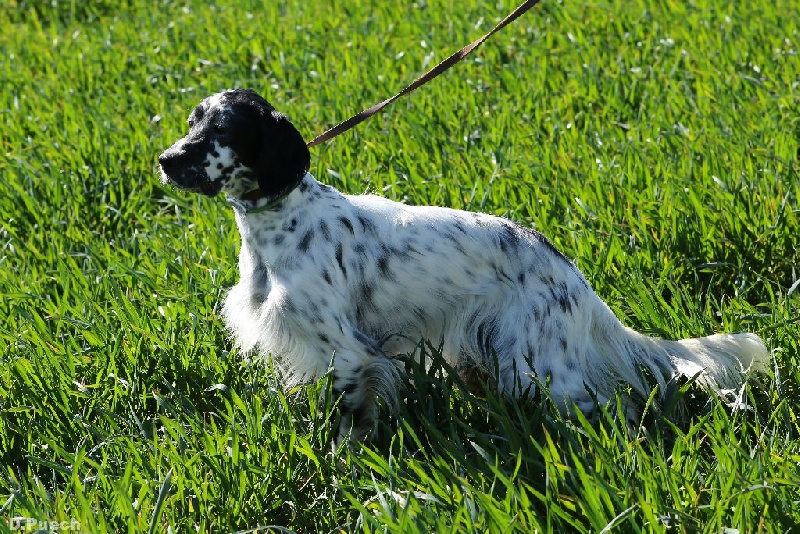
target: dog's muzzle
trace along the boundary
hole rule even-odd
[[[181,148],[174,145],[162,153],[158,158],[162,180],[162,183],[171,185],[182,190],[201,193],[207,196],[214,196],[220,192],[222,184],[212,182],[202,166],[190,163],[193,159],[189,153]]]

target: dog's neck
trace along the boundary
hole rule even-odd
[[[237,200],[231,203],[234,207],[234,215],[241,239],[240,262],[240,271],[251,271],[255,266],[280,265],[287,258],[296,255],[296,246],[284,247],[284,241],[290,239],[291,234],[304,232],[307,223],[310,219],[308,213],[318,201],[322,202],[321,196],[335,197],[341,194],[334,189],[319,183],[310,173],[306,173],[301,182],[272,209],[263,211],[248,211],[236,207]]]

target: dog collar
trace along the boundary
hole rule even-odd
[[[234,208],[246,214],[256,214],[272,210],[280,204],[293,190],[290,191],[275,198],[263,206],[255,208],[247,208],[239,199],[229,198],[227,200]]]
[[[261,189],[255,189],[244,193],[240,199],[228,198],[228,202],[236,209],[246,214],[256,214],[272,210],[276,207],[293,192],[308,173],[306,170],[291,188],[284,193],[274,198],[263,206],[256,208],[248,208],[241,202],[244,200],[252,202],[256,202],[266,196],[262,194]]]

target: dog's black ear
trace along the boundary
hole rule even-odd
[[[263,135],[258,176],[260,190],[271,196],[279,196],[287,193],[297,186],[309,169],[310,163],[310,153],[302,136],[286,116],[276,110],[271,110],[266,118],[266,130]]]

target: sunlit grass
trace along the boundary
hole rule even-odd
[[[735,413],[689,389],[690,421],[657,420],[633,435],[610,412],[598,423],[561,421],[542,398],[509,404],[490,390],[472,394],[454,377],[445,377],[434,347],[422,347],[435,360],[431,373],[409,364],[414,384],[398,417],[385,421],[370,448],[330,452],[331,405],[326,381],[286,392],[270,369],[246,364],[233,349],[216,312],[222,293],[236,281],[238,236],[225,201],[190,197],[162,187],[155,174],[156,155],[182,133],[186,114],[203,96],[228,87],[253,87],[291,116],[306,138],[399,90],[425,68],[488,29],[514,5],[474,2],[196,2],[32,2],[12,0],[0,4],[0,175],[5,188],[0,203],[0,532],[12,517],[78,522],[86,531],[235,531],[275,525],[299,531],[486,532],[583,531],[784,532],[800,524],[800,322],[800,182],[797,157],[800,134],[800,10],[795,2],[544,2],[448,73],[355,130],[313,151],[312,173],[346,192],[374,191],[396,200],[496,213],[543,231],[571,258],[625,323],[645,333],[676,338],[726,331],[757,331],[774,351],[774,369],[748,390],[751,409]]]

